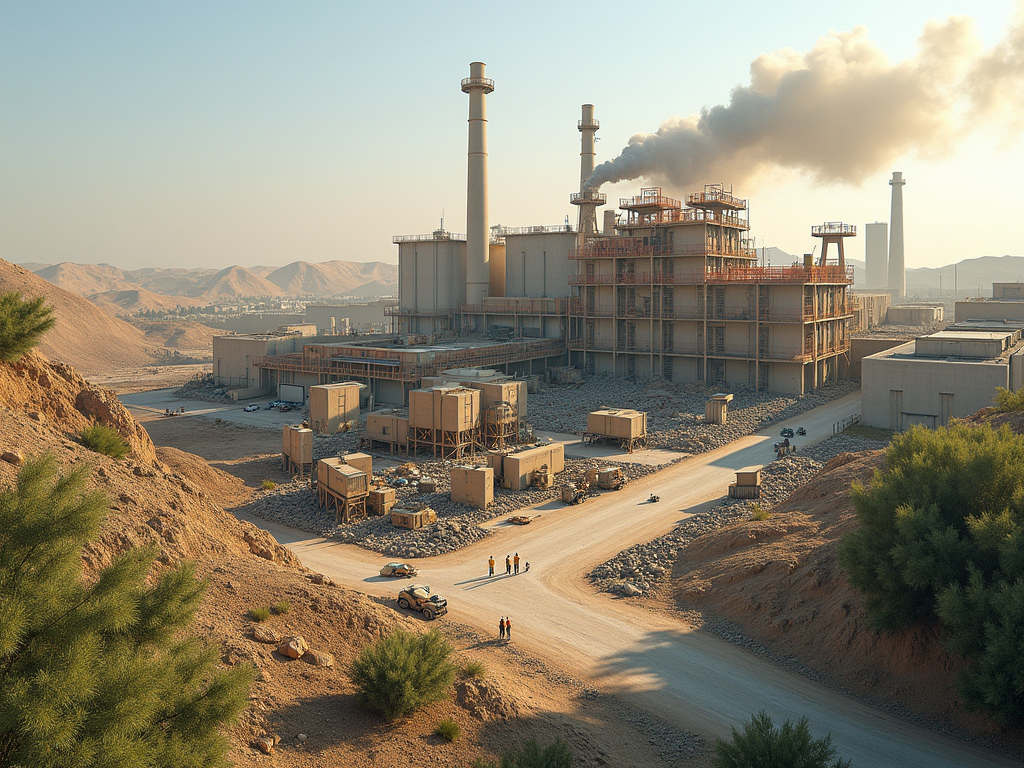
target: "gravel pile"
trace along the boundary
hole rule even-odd
[[[591,376],[580,385],[555,386],[529,396],[529,418],[535,428],[569,434],[580,434],[585,430],[588,413],[603,407],[631,408],[647,412],[649,448],[661,448],[693,454],[709,451],[764,428],[774,422],[784,420],[857,391],[859,387],[858,379],[829,383],[814,392],[799,396],[737,389],[728,411],[727,425],[708,424],[704,417],[706,401],[718,390],[700,385],[679,386],[663,380],[645,384],[608,376]]]
[[[435,480],[435,492],[421,494],[411,485],[395,489],[399,504],[412,501],[426,504],[437,512],[438,522],[417,530],[393,527],[389,518],[370,517],[348,525],[335,526],[333,516],[320,509],[306,479],[295,479],[272,490],[259,492],[254,500],[241,510],[262,519],[307,531],[316,535],[358,545],[390,557],[400,558],[433,556],[453,551],[469,545],[489,535],[479,524],[549,500],[560,498],[560,487],[563,482],[584,476],[587,470],[611,464],[621,466],[628,480],[634,480],[656,471],[659,467],[575,458],[566,458],[564,473],[558,476],[555,488],[544,490],[532,488],[516,491],[499,488],[495,490],[494,502],[484,511],[454,501],[450,497],[450,469],[463,462],[420,460],[415,462],[421,476]],[[343,452],[353,438],[358,446],[356,432],[314,440],[314,455],[317,459]],[[374,473],[387,478],[397,474],[393,468]]]
[[[796,489],[810,480],[830,458],[842,453],[882,448],[885,444],[868,438],[840,435],[807,448],[802,454],[794,454],[772,462],[763,469],[761,498],[756,501],[727,498],[717,505],[686,520],[671,532],[651,541],[631,547],[592,570],[588,578],[603,591],[629,596],[646,594],[655,583],[669,575],[681,549],[696,537],[749,517],[755,509],[770,510],[783,501]]]

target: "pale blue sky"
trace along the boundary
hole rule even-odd
[[[910,57],[927,19],[965,13],[974,18],[986,46],[998,41],[1018,5],[1014,2],[919,1],[668,3],[375,3],[163,2],[0,2],[0,256],[13,261],[104,261],[121,267],[282,264],[298,259],[398,260],[391,235],[428,232],[444,210],[446,228],[464,232],[467,98],[458,88],[471,60],[484,60],[497,88],[489,98],[490,222],[518,226],[559,223],[576,212],[566,201],[578,184],[580,103],[594,103],[601,125],[598,161],[615,157],[633,133],[654,131],[665,120],[728,101],[731,88],[748,82],[750,62],[760,54],[787,47],[807,52],[821,36],[862,24],[893,61]],[[857,224],[888,218],[888,169],[906,174],[907,266],[936,266],[979,255],[1024,254],[1016,219],[1024,206],[1024,147],[999,125],[964,138],[957,149],[928,159],[907,155],[860,186],[816,185],[783,171],[737,193],[750,198],[753,229],[759,243],[798,253],[811,248],[810,225],[838,219]],[[992,199],[1009,222],[960,213]],[[632,194],[642,185],[637,181],[605,186],[609,199]],[[863,240],[850,246],[852,255],[862,256]]]

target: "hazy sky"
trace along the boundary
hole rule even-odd
[[[489,97],[490,222],[518,226],[576,221],[567,196],[579,186],[579,105],[593,102],[600,123],[598,163],[616,157],[634,134],[655,132],[665,122],[729,103],[734,87],[751,85],[751,64],[765,53],[792,51],[758,61],[800,71],[802,53],[835,49],[825,38],[865,25],[869,64],[852,56],[843,75],[930,79],[947,64],[944,37],[921,57],[917,41],[929,20],[964,14],[972,19],[979,57],[1002,41],[1022,4],[1008,0],[869,0],[834,2],[501,3],[175,2],[0,2],[0,257],[19,262],[105,262],[128,268],[146,266],[221,267],[335,259],[398,261],[392,235],[430,232],[444,213],[446,229],[464,233],[468,97],[458,87],[473,60],[485,61],[497,88]],[[960,70],[941,74],[962,83],[937,100],[925,93],[914,117],[932,133],[917,143],[914,126],[877,124],[900,139],[869,158],[847,131],[861,108],[855,97],[818,111],[816,99],[794,119],[777,119],[770,157],[758,143],[711,166],[738,178],[709,178],[665,192],[679,197],[709,182],[737,182],[735,193],[749,198],[756,242],[796,253],[811,250],[810,225],[831,219],[857,224],[889,218],[889,172],[904,172],[907,267],[936,266],[980,255],[1024,255],[1019,219],[1024,208],[1024,149],[1019,112],[991,107],[1020,101],[999,81],[985,109],[972,102],[974,85]],[[814,171],[795,158],[788,168],[764,163],[811,146],[829,151],[833,127],[841,147],[849,139],[851,166],[835,160]],[[636,193],[644,181],[605,184],[609,201]],[[814,54],[815,65],[833,71],[835,62]],[[863,256],[863,236],[850,245],[851,256]]]

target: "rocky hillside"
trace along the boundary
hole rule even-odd
[[[280,296],[285,294],[277,286],[237,265],[220,271],[202,280],[193,288],[187,291],[184,295],[200,303],[211,303],[239,297]]]
[[[1006,740],[988,718],[965,711],[955,691],[955,678],[962,661],[942,648],[936,626],[922,626],[880,635],[870,628],[860,595],[849,586],[835,553],[837,542],[857,524],[848,491],[852,481],[867,482],[883,463],[883,451],[841,454],[830,460],[816,477],[774,508],[768,520],[756,521],[746,519],[693,540],[679,552],[665,595],[682,611],[701,611],[706,622],[737,642],[827,680],[837,686],[928,721],[947,723],[978,738]]]
[[[269,535],[223,510],[224,505],[243,504],[252,494],[241,480],[213,468],[197,456],[169,448],[155,448],[148,435],[111,393],[92,386],[72,369],[32,353],[17,364],[0,364],[0,441],[0,488],[15,480],[20,457],[51,451],[63,467],[90,465],[91,483],[109,496],[112,508],[100,537],[82,555],[90,575],[128,547],[156,541],[160,549],[157,569],[189,558],[209,585],[193,631],[219,648],[222,665],[251,664],[258,668],[249,708],[231,734],[236,765],[293,768],[339,765],[358,767],[468,766],[478,755],[492,758],[527,738],[566,739],[577,755],[575,766],[624,765],[707,765],[707,745],[663,728],[565,674],[457,623],[455,617],[436,623],[459,650],[461,663],[470,658],[483,661],[489,670],[483,679],[459,679],[448,698],[392,725],[365,711],[357,702],[344,670],[366,644],[398,625],[419,632],[426,622],[397,612],[390,601],[374,601],[307,570]],[[114,426],[132,445],[132,454],[119,462],[86,450],[75,436],[92,419]],[[462,737],[453,744],[432,735],[439,720],[453,717],[462,727]],[[261,625],[249,620],[248,610],[284,601],[290,608]],[[285,638],[300,635],[313,651],[295,660],[278,651]],[[274,746],[268,759],[256,746],[262,740]],[[667,752],[670,737],[686,751]]]
[[[43,339],[39,350],[50,359],[63,361],[75,367],[86,375],[146,364],[152,361],[151,349],[153,345],[147,342],[141,331],[101,310],[79,295],[59,288],[38,276],[0,258],[0,292],[19,291],[26,297],[46,296],[47,302],[54,307],[57,324]]]
[[[86,296],[90,301],[102,309],[116,316],[125,316],[136,315],[143,311],[156,311],[173,310],[184,303],[187,307],[191,302],[177,297],[167,296],[149,291],[143,288],[131,288],[133,289],[114,290],[91,294]]]

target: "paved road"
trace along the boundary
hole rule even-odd
[[[712,636],[692,631],[677,621],[607,595],[594,595],[583,578],[591,568],[627,547],[665,533],[704,504],[722,496],[737,468],[771,461],[780,424],[770,430],[746,437],[721,449],[697,457],[573,508],[554,501],[536,507],[542,516],[526,528],[494,521],[492,537],[459,552],[418,562],[420,580],[449,597],[451,617],[491,633],[500,615],[512,616],[515,642],[598,681],[606,690],[621,692],[683,728],[721,736],[762,707],[778,720],[808,715],[816,735],[831,731],[841,754],[863,768],[1006,766],[1019,764],[903,723],[865,705],[782,670]],[[374,575],[385,559],[355,547],[312,538],[297,531],[253,520],[290,547],[305,565],[371,595],[394,596],[396,584]],[[810,412],[784,426],[806,426],[808,437],[795,441],[799,446],[831,436],[832,423],[860,410],[859,393]],[[504,555],[516,551],[533,565],[529,574],[504,575]],[[487,556],[498,561],[498,576],[486,576]],[[654,490],[662,496],[661,504],[647,504],[645,498]]]

